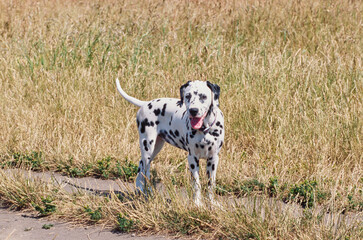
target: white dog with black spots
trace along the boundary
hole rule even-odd
[[[172,98],[160,98],[149,101],[142,101],[130,96],[123,91],[121,87],[118,79],[116,79],[117,88],[120,93],[126,100],[140,108],[137,114],[137,124],[139,135],[139,140],[141,155],[136,182],[136,187],[142,192],[146,193],[146,178],[150,179],[150,163],[161,150],[165,142],[188,152],[188,163],[192,176],[194,188],[194,201],[197,206],[202,206],[201,191],[201,187],[199,177],[199,159],[207,159],[208,193],[211,204],[218,205],[214,198],[214,194],[216,175],[219,159],[218,153],[219,153],[223,144],[225,131],[224,126],[224,118],[219,106],[220,87],[207,81],[189,81],[180,87],[180,99]]]

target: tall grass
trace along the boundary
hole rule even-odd
[[[175,1],[51,1],[0,1],[0,154],[3,162],[13,158],[15,153],[42,152],[45,167],[52,170],[69,161],[75,166],[93,165],[108,156],[118,159],[129,159],[135,163],[139,161],[139,150],[135,119],[136,108],[132,107],[115,92],[114,79],[118,77],[129,94],[145,100],[161,97],[178,97],[179,86],[189,80],[202,79],[219,84],[222,92],[220,103],[226,119],[226,142],[221,153],[217,181],[222,193],[244,195],[249,193],[245,183],[254,180],[264,185],[254,192],[265,195],[271,193],[269,184],[274,180],[275,198],[288,199],[291,189],[306,182],[317,182],[317,190],[325,196],[318,203],[331,211],[361,211],[363,203],[362,110],[363,89],[362,46],[362,22],[363,4],[359,1]],[[185,152],[166,146],[153,163],[154,173],[160,178],[181,185],[187,185],[189,175],[185,164]],[[270,236],[279,236],[272,232]]]

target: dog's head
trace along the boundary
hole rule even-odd
[[[191,125],[193,129],[199,129],[202,127],[204,119],[212,109],[215,106],[219,106],[219,102],[220,88],[217,84],[213,84],[208,81],[207,82],[199,81],[188,81],[187,83],[181,86],[180,91],[181,104],[185,104],[187,111],[189,115]]]

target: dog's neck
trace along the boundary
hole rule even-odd
[[[203,125],[199,130],[204,132],[204,133],[208,132],[211,127],[216,123],[217,115],[216,111],[214,111],[215,106],[211,105],[208,111],[208,113],[204,120],[203,121]]]

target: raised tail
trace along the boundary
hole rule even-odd
[[[129,102],[139,107],[140,107],[148,102],[145,101],[142,101],[130,96],[125,92],[123,90],[121,87],[120,83],[119,82],[118,78],[117,77],[116,82],[117,89],[122,96]]]

